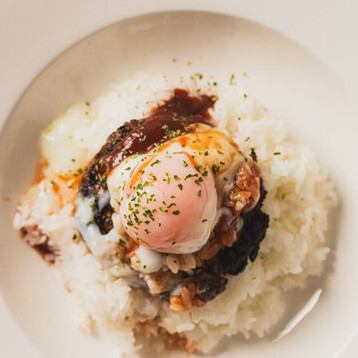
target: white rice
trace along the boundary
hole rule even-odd
[[[174,87],[184,87],[193,92],[216,94],[218,98],[213,115],[219,122],[219,127],[227,131],[239,144],[243,152],[248,154],[253,147],[256,151],[267,194],[263,209],[270,217],[270,225],[256,261],[248,265],[244,272],[236,276],[230,276],[226,290],[203,307],[180,313],[170,310],[166,302],[146,296],[140,291],[133,290],[121,279],[114,279],[88,251],[84,243],[71,240],[74,233],[73,205],[68,203],[61,208],[54,197],[50,181],[54,178],[53,167],[46,168],[46,177],[23,197],[15,218],[15,227],[19,229],[24,226],[38,225],[61,250],[61,258],[56,265],[82,314],[81,327],[90,332],[103,331],[115,341],[121,351],[133,356],[136,349],[132,329],[139,322],[159,317],[159,325],[171,333],[180,332],[202,352],[210,352],[223,337],[239,334],[245,337],[255,336],[262,337],[282,316],[285,310],[285,291],[297,287],[302,287],[309,276],[320,275],[329,250],[325,238],[328,210],[336,201],[336,195],[330,182],[320,168],[312,151],[306,146],[296,143],[289,139],[281,122],[271,117],[267,111],[255,101],[252,95],[228,79],[221,79],[213,86],[213,78],[187,75],[173,81],[163,76],[153,78],[141,74],[131,80],[117,85],[90,105],[80,104],[66,112],[60,120],[76,117],[79,125],[72,131],[74,147],[83,154],[76,159],[84,164],[98,151],[108,135],[125,121],[132,118],[142,118],[158,100],[167,98]]]

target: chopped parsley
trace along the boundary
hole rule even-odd
[[[197,174],[190,174],[186,175],[187,176],[183,179],[185,180],[189,179],[193,177],[197,177],[199,175]]]
[[[171,180],[170,175],[169,177],[169,173],[166,172],[166,174],[165,172],[166,178],[161,179],[168,184],[170,184]]]
[[[160,160],[158,159],[156,160],[149,165],[152,167],[160,163]]]
[[[219,171],[219,169],[220,169],[218,165],[214,164],[212,166],[212,171],[214,175],[217,175]]]
[[[199,184],[203,182],[203,178],[202,177],[198,177],[200,178],[195,179],[194,183],[195,181],[195,184],[199,185],[201,185]]]
[[[196,163],[194,167],[200,174],[201,165],[197,164]]]
[[[181,134],[181,130],[180,129],[174,130],[170,129],[168,125],[166,124],[161,127],[164,129],[166,137],[171,138],[173,138],[180,135]]]

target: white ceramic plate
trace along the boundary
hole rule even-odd
[[[0,138],[0,190],[1,194],[0,287],[2,297],[0,303],[0,338],[5,356],[82,357],[110,356],[111,346],[80,333],[71,319],[71,310],[61,284],[54,280],[54,273],[12,232],[11,221],[18,194],[30,183],[36,156],[36,143],[40,130],[57,114],[74,102],[97,96],[112,82],[128,78],[138,71],[173,74],[188,71],[187,61],[193,62],[189,70],[228,74],[232,70],[249,72],[255,94],[275,114],[285,120],[293,136],[316,149],[321,161],[336,183],[340,194],[340,206],[331,219],[330,241],[333,250],[326,274],[321,280],[312,281],[305,291],[293,301],[285,322],[317,287],[323,288],[321,299],[313,311],[292,333],[275,343],[271,343],[272,336],[261,341],[242,342],[238,338],[227,341],[225,349],[215,356],[270,357],[354,357],[354,338],[358,324],[358,287],[355,283],[358,226],[354,215],[358,210],[357,201],[356,136],[358,132],[354,102],[354,80],[358,78],[358,71],[353,68],[357,54],[356,43],[346,43],[347,39],[331,35],[328,26],[333,10],[338,32],[341,25],[352,26],[352,7],[342,10],[341,6],[318,1],[327,7],[306,6],[304,2],[292,1],[289,8],[279,1],[272,3],[270,8],[256,1],[239,5],[228,1],[224,12],[237,16],[219,15],[223,10],[213,1],[196,7],[218,11],[213,13],[195,12],[165,12],[124,19],[129,16],[148,11],[193,8],[193,4],[185,1],[179,6],[162,2],[145,5],[135,1],[132,6],[116,2],[108,10],[95,1],[90,9],[74,5],[68,13],[55,3],[43,2],[37,13],[28,9],[31,19],[28,30],[21,16],[23,9],[5,0],[5,8],[14,14],[21,13],[9,31],[23,28],[23,38],[5,42],[4,62],[0,62],[0,74],[5,78],[0,88],[5,102],[0,112],[5,122]],[[20,97],[21,91],[38,70],[56,54],[79,38],[115,19],[122,20],[91,35],[64,52],[37,77]],[[59,19],[66,25],[57,32],[52,29]],[[39,32],[36,18],[48,34],[36,37]],[[335,58],[335,51],[348,51],[341,60]],[[44,47],[39,51],[38,41],[48,41]],[[50,17],[43,25],[40,14]],[[87,20],[87,15],[98,15],[97,19]],[[276,32],[271,27],[279,27],[284,33]],[[16,99],[17,103],[10,114],[10,108]],[[34,47],[29,46],[28,40],[34,40]],[[23,63],[15,72],[13,66]],[[259,22],[252,22],[247,18],[255,18]],[[55,37],[63,32],[65,38]]]

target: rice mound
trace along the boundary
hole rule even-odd
[[[15,228],[38,226],[60,250],[60,259],[55,263],[67,289],[79,308],[82,328],[89,332],[104,331],[117,343],[121,351],[132,356],[137,350],[134,331],[158,335],[158,327],[169,334],[179,334],[183,346],[188,350],[197,350],[206,353],[212,350],[224,336],[239,334],[247,338],[253,335],[261,337],[282,317],[285,309],[284,292],[290,289],[303,286],[308,277],[319,275],[329,251],[325,239],[328,209],[336,203],[334,188],[326,175],[320,168],[313,153],[307,146],[296,143],[289,139],[281,122],[271,117],[265,108],[256,102],[252,95],[242,87],[227,80],[215,81],[209,76],[186,75],[173,81],[164,76],[138,75],[132,79],[112,87],[110,91],[90,104],[78,104],[62,115],[61,120],[75,116],[81,124],[72,131],[78,149],[84,153],[84,164],[98,151],[108,135],[125,121],[134,118],[142,118],[154,104],[169,96],[170,90],[176,87],[188,88],[192,93],[216,94],[218,98],[213,114],[221,129],[226,131],[236,140],[244,154],[248,155],[253,147],[256,152],[267,194],[263,209],[270,217],[270,225],[256,260],[248,265],[244,272],[236,276],[228,276],[229,280],[226,290],[201,308],[194,308],[189,312],[175,312],[169,309],[168,303],[147,295],[142,291],[131,289],[124,280],[113,278],[89,252],[83,241],[72,240],[75,230],[72,202],[59,207],[51,189],[51,168],[45,169],[45,177],[23,196],[14,220]]]

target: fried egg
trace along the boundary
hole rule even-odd
[[[107,182],[112,207],[119,214],[126,233],[140,244],[150,249],[163,253],[186,254],[198,251],[208,240],[218,218],[218,212],[226,186],[230,184],[239,164],[244,158],[240,153],[236,144],[223,132],[203,124],[196,124],[194,131],[169,140],[146,154],[133,156],[126,159],[110,173]]]

